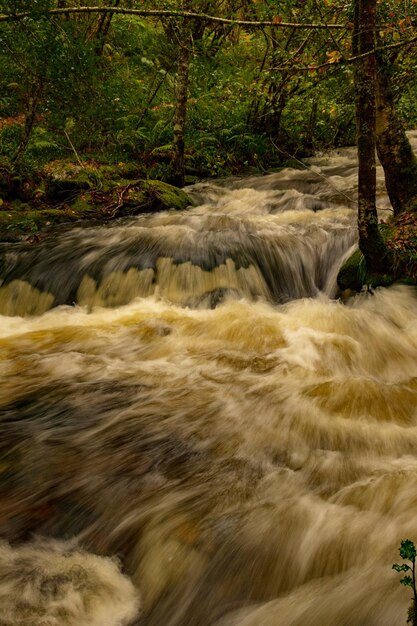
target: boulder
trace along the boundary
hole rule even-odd
[[[69,161],[54,161],[46,165],[42,173],[46,183],[46,196],[51,200],[64,202],[69,201],[75,197],[80,193],[91,190],[97,187],[97,183],[99,178],[97,169],[91,166],[82,167],[78,164],[73,163]]]

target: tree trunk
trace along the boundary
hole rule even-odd
[[[376,121],[377,153],[384,170],[386,187],[395,215],[397,215],[408,208],[417,211],[417,161],[402,124],[395,110],[394,100],[389,75],[389,67],[381,55],[378,59],[377,88],[377,114]]]
[[[20,164],[24,156],[31,137],[32,131],[35,123],[38,104],[43,90],[43,86],[40,82],[34,89],[32,94],[28,98],[27,110],[25,117],[25,123],[20,142],[15,154],[12,158],[12,162],[16,164]]]
[[[114,13],[103,13],[98,19],[96,24],[94,30],[93,36],[97,39],[98,43],[96,48],[96,52],[98,56],[102,56],[106,38],[108,34],[113,17]],[[120,4],[120,0],[113,0],[113,2],[109,3],[109,6],[117,8]]]
[[[355,16],[353,38],[353,47],[360,55],[367,54],[355,64],[355,97],[357,128],[357,142],[359,173],[358,188],[358,216],[359,246],[366,259],[368,269],[372,271],[383,272],[387,270],[388,260],[388,253],[378,227],[378,219],[376,207],[376,63],[375,54],[369,54],[375,47],[376,19],[376,8],[377,0],[355,0]]]
[[[173,136],[173,148],[174,154],[172,162],[172,183],[180,187],[184,186],[185,167],[185,131],[187,110],[190,60],[191,56],[191,37],[186,26],[187,35],[180,44],[176,82],[176,97],[174,117]]]

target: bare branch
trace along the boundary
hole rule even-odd
[[[280,65],[270,69],[276,71],[281,71],[289,69],[293,69],[295,71],[313,71],[329,67],[334,67],[338,65],[350,64],[367,57],[378,52],[383,52],[387,50],[402,48],[409,46],[411,47],[417,43],[417,36],[404,41],[377,47],[372,50],[362,54],[346,58],[342,57],[336,60],[322,63],[317,65],[301,66],[295,66],[291,59]]]
[[[276,28],[310,29],[329,30],[352,30],[352,23],[340,24],[317,24],[281,22],[277,20],[267,21],[236,20],[230,19],[187,11],[133,9],[117,7],[87,7],[70,7],[51,9],[44,14],[51,15],[61,15],[80,14],[101,13],[127,15],[143,17],[177,17],[186,19],[201,20],[208,21],[214,23],[226,24],[238,26],[243,26],[247,28],[261,28],[266,26]],[[21,13],[0,14],[0,22],[4,22],[20,20],[31,16],[31,12],[19,12]]]

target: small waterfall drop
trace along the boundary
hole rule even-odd
[[[198,206],[187,211],[150,215],[120,221],[106,227],[74,228],[56,234],[37,246],[25,245],[3,246],[0,274],[0,313],[7,315],[30,315],[42,313],[55,305],[76,304],[83,306],[122,306],[137,297],[158,296],[181,306],[214,307],[227,296],[279,303],[302,297],[315,297],[321,292],[334,296],[336,274],[342,258],[356,241],[355,212],[347,203],[347,192],[336,195],[332,187],[331,199],[322,178],[313,171],[285,170],[269,176],[232,181],[227,188],[223,182],[198,184],[188,190]],[[340,174],[333,176],[340,187],[348,190],[354,184],[349,170],[345,180]]]

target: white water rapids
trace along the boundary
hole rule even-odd
[[[335,299],[337,269],[356,243],[354,199],[356,172],[351,149],[310,161],[311,170],[287,170],[263,177],[199,184],[190,190],[197,206],[186,211],[143,216],[100,227],[70,228],[35,246],[5,244],[1,250],[0,325],[0,533],[0,624],[6,626],[350,626],[399,626],[405,624],[410,595],[390,566],[397,561],[400,539],[417,539],[417,300],[414,288],[400,286],[363,293],[345,303]],[[378,203],[383,211],[389,205],[382,193]]]

